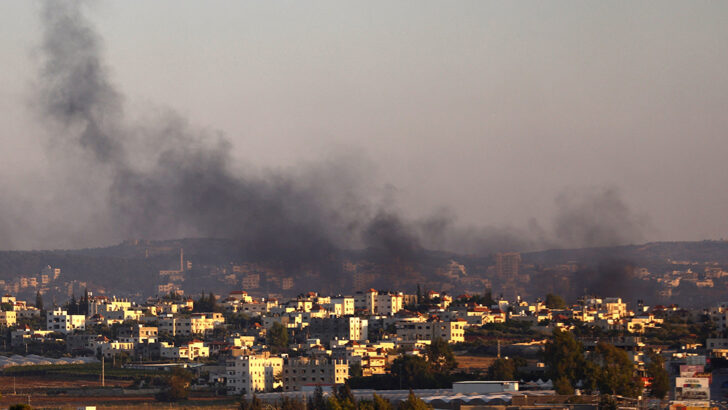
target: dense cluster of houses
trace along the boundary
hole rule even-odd
[[[574,306],[549,307],[542,301],[535,302],[498,300],[488,306],[480,305],[466,294],[455,298],[432,291],[418,297],[427,299],[426,309],[422,309],[417,296],[371,289],[348,296],[326,296],[310,293],[285,301],[253,297],[244,291],[232,291],[224,298],[217,298],[213,311],[201,313],[191,298],[152,298],[142,304],[106,296],[88,296],[86,314],[71,314],[58,306],[43,312],[6,294],[2,299],[4,308],[0,315],[0,325],[9,328],[11,344],[17,346],[53,341],[65,343],[66,353],[114,359],[124,357],[138,363],[186,362],[206,368],[210,383],[226,386],[230,394],[237,394],[271,390],[296,391],[312,386],[342,384],[348,377],[354,364],[361,377],[387,373],[391,362],[402,354],[421,355],[429,344],[438,339],[452,344],[465,342],[467,328],[510,322],[528,323],[528,327],[547,335],[556,327],[567,329],[585,323],[607,330],[623,330],[631,335],[617,340],[638,365],[645,363],[638,335],[650,327],[659,327],[670,314],[680,311],[676,306],[639,306],[633,311],[619,298],[584,297]],[[728,304],[706,310],[720,329],[725,329],[728,317]],[[728,339],[708,339],[705,347],[718,356],[728,357]],[[273,347],[270,335],[273,328],[284,329],[283,346]],[[36,328],[26,324],[34,320],[45,325]]]

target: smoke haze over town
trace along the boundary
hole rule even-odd
[[[0,209],[0,249],[78,248],[113,244],[129,238],[223,237],[238,240],[249,256],[265,259],[283,257],[296,265],[324,260],[340,248],[373,248],[388,258],[408,258],[420,247],[483,255],[498,251],[619,245],[655,240],[719,239],[728,227],[723,216],[726,177],[722,160],[728,150],[725,113],[728,82],[720,69],[728,58],[723,47],[728,31],[716,16],[724,5],[629,6],[629,19],[618,6],[588,8],[556,3],[527,10],[515,5],[470,4],[458,10],[440,10],[434,3],[400,4],[386,10],[333,3],[306,11],[265,5],[140,4],[123,9],[113,3],[9,2],[0,6],[5,35],[0,44],[8,75],[0,83],[4,96],[0,113],[4,122]],[[697,30],[671,31],[676,18]],[[591,20],[613,19],[617,26],[591,25]],[[299,21],[297,11],[312,14],[312,22]]]

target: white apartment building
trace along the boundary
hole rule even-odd
[[[110,325],[116,323],[122,323],[128,320],[138,321],[143,315],[143,311],[140,309],[129,309],[123,308],[116,310],[108,310],[100,314],[103,316],[103,317],[106,324]]]
[[[15,311],[0,311],[0,326],[10,327],[15,325],[17,321],[17,315]]]
[[[88,315],[92,316],[96,314],[100,314],[108,317],[107,312],[123,310],[131,310],[133,304],[127,299],[118,299],[115,297],[109,298],[105,296],[98,296],[90,298],[88,305]]]
[[[99,352],[106,358],[110,358],[113,356],[122,352],[134,352],[134,342],[124,342],[115,340],[113,341],[106,341],[99,341],[95,343],[95,347],[94,351]]]
[[[159,332],[165,332],[171,335],[186,335],[203,334],[208,331],[212,330],[217,326],[224,324],[225,320],[221,313],[214,312],[210,313],[195,313],[188,317],[176,317],[172,315],[168,315],[159,319]]]
[[[178,360],[195,360],[199,358],[204,358],[209,357],[209,347],[205,346],[203,341],[193,340],[184,345],[178,346],[165,342],[160,342],[160,357],[167,359]]]
[[[337,297],[335,298],[331,298],[328,309],[335,315],[340,316],[351,316],[355,314],[355,299],[352,297]]]
[[[627,316],[627,305],[623,302],[621,298],[604,298],[604,307],[609,315],[617,316],[615,318],[619,318]]]
[[[331,386],[344,384],[349,375],[349,367],[348,362],[341,360],[331,360],[317,359],[299,358],[297,359],[288,359],[284,360],[282,378],[284,391],[300,391],[305,386],[309,386],[324,385]]]
[[[450,343],[464,342],[465,327],[467,323],[465,319],[460,319],[452,321],[440,321],[422,322],[402,321],[397,324],[397,335],[402,341],[435,340],[439,338]]]
[[[402,310],[404,305],[403,300],[405,296],[401,293],[390,293],[380,294],[374,289],[369,289],[367,292],[359,293],[354,296],[355,309],[361,309],[371,314],[382,315],[392,315]]]
[[[60,332],[65,334],[73,331],[77,329],[80,330],[85,330],[85,315],[70,315],[64,310],[59,308],[47,313],[47,330]]]
[[[267,355],[247,355],[232,358],[226,362],[227,384],[228,395],[249,394],[264,391],[270,391],[280,386],[281,382],[275,380],[282,374],[283,360],[281,357],[271,357]]]

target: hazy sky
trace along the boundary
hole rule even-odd
[[[124,94],[127,114],[140,117],[168,107],[179,112],[192,124],[224,133],[233,143],[233,155],[243,164],[277,169],[344,156],[366,163],[373,185],[393,190],[396,204],[408,217],[420,217],[440,208],[449,208],[462,224],[522,227],[533,217],[546,226],[557,211],[557,195],[575,190],[614,187],[634,213],[647,216],[652,226],[646,240],[683,240],[728,237],[728,2],[702,1],[606,2],[602,1],[494,2],[479,1],[253,2],[125,1],[91,3],[87,14],[104,40],[104,56],[114,85]],[[46,200],[44,182],[52,168],[29,96],[36,77],[41,29],[36,1],[0,1],[0,168],[1,206],[30,207]],[[31,247],[92,245],[92,239],[81,237],[43,241],[43,231],[52,227],[27,226],[37,238],[10,246]],[[7,198],[21,196],[20,205]]]

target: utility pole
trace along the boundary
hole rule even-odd
[[[501,357],[501,346],[500,339],[497,339],[497,358],[500,359]]]
[[[104,369],[105,361],[105,357],[102,353],[102,362],[101,377],[101,381],[102,387],[105,387],[105,367]]]

